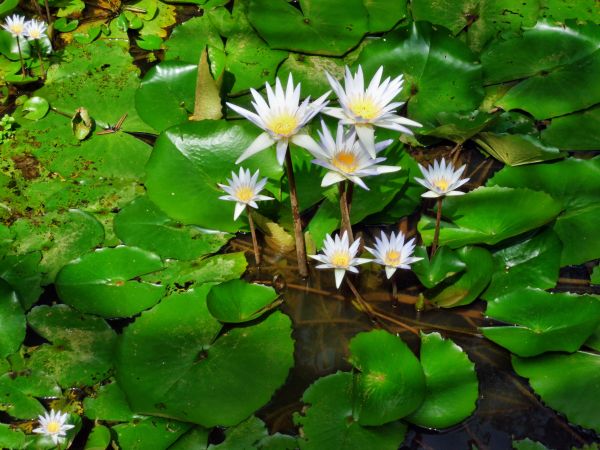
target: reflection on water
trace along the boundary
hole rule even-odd
[[[293,319],[295,344],[295,364],[286,383],[276,394],[271,403],[258,413],[269,425],[272,432],[297,433],[292,420],[292,414],[301,410],[303,405],[300,399],[305,389],[316,379],[339,370],[349,370],[350,366],[346,360],[349,340],[357,333],[380,327],[397,334],[416,351],[419,331],[438,331],[445,337],[451,338],[466,351],[476,366],[480,387],[479,401],[475,414],[458,426],[439,432],[412,426],[401,449],[467,450],[472,448],[485,449],[510,449],[512,440],[529,438],[557,450],[579,447],[586,443],[597,442],[599,437],[592,432],[569,425],[564,418],[542,404],[529,387],[527,381],[515,374],[511,367],[510,354],[481,336],[476,328],[485,323],[482,312],[485,308],[484,302],[478,301],[469,306],[452,309],[437,309],[427,305],[424,311],[417,312],[414,306],[419,291],[418,282],[410,272],[402,272],[398,285],[397,301],[392,300],[392,289],[381,273],[364,271],[353,280],[365,303],[357,302],[346,284],[341,291],[335,290],[333,272],[312,270],[309,281],[298,280],[289,260],[270,254],[268,248],[260,272],[253,268],[248,271],[248,280],[277,286],[286,299],[281,309]],[[233,250],[247,250],[250,260],[251,252],[248,241],[238,240],[232,243]]]

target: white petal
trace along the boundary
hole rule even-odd
[[[444,195],[451,196],[458,196],[463,195],[466,193],[459,191],[452,191],[448,192]]]
[[[234,213],[234,220],[237,220],[246,207],[246,205],[242,203],[236,203]]]
[[[345,274],[345,269],[336,269],[334,270],[335,274],[335,277],[336,287],[339,289]]]
[[[431,191],[424,192],[421,196],[425,198],[437,198],[441,196],[441,195],[435,192]]]
[[[397,269],[395,267],[389,266],[385,266],[385,272],[388,280],[389,279],[390,279],[394,273],[395,273]]]
[[[331,185],[345,180],[345,178],[340,174],[336,172],[330,171],[324,177],[321,184],[322,187],[330,186]]]
[[[342,108],[326,107],[321,111],[325,114],[335,118],[342,119],[346,119],[347,117]]]
[[[285,140],[281,140],[277,141],[276,148],[277,160],[280,165],[283,165],[284,162],[286,157],[286,153],[288,150],[288,142],[286,138]]]
[[[307,150],[312,154],[317,157],[324,155],[321,148],[317,143],[312,137],[307,134],[301,133],[303,134],[298,134],[292,137],[291,140],[293,143]]]
[[[356,125],[355,128],[357,134],[362,148],[367,151],[372,158],[376,157],[375,145],[374,140],[374,128],[369,125]]]
[[[243,153],[236,161],[236,164],[238,164],[244,160],[265,149],[270,146],[275,142],[273,138],[267,133],[261,133]]]

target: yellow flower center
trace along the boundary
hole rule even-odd
[[[447,191],[449,184],[448,182],[445,178],[441,178],[434,181],[433,185],[443,192]]]
[[[350,262],[350,255],[346,252],[335,252],[331,257],[331,264],[337,267],[344,268],[348,267]]]
[[[352,173],[356,170],[358,165],[356,156],[354,153],[347,151],[343,151],[338,153],[333,157],[332,164],[343,172],[348,173]]]
[[[40,39],[41,35],[41,33],[37,30],[30,30],[29,34],[30,38],[31,38],[35,40]]]
[[[398,252],[394,250],[389,250],[386,254],[384,260],[386,265],[392,266],[396,266],[400,264],[400,260],[401,254]]]
[[[274,133],[283,136],[290,136],[296,129],[298,125],[298,121],[295,116],[285,113],[270,120],[271,121],[267,124],[269,129]]]
[[[370,120],[374,118],[379,114],[380,108],[369,98],[365,98],[361,99],[358,99],[350,103],[349,106],[350,109],[355,115],[367,120]]]
[[[53,434],[60,432],[61,427],[60,423],[56,421],[51,421],[53,422],[49,422],[46,427],[48,433]]]
[[[254,197],[254,192],[251,188],[246,186],[242,186],[236,191],[236,195],[235,195],[240,202],[247,203]]]
[[[11,27],[11,31],[15,34],[19,35],[19,34],[23,33],[24,29],[24,25],[20,24],[15,24]]]

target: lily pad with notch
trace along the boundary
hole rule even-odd
[[[275,290],[271,287],[258,284],[251,284],[239,279],[236,279],[213,286],[207,296],[207,305],[210,312],[215,318],[222,322],[229,323],[241,323],[250,321],[257,318],[281,304],[281,301],[277,301],[279,296]]]

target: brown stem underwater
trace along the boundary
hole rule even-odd
[[[437,202],[437,210],[436,223],[433,241],[431,249],[430,259],[434,256],[438,246],[440,227],[442,212],[442,197],[438,197]]]
[[[288,182],[290,193],[290,200],[294,224],[294,230],[297,256],[298,268],[300,276],[304,278],[308,277],[308,271],[307,260],[304,236],[302,229],[302,224],[300,218],[296,187],[290,150],[289,147],[286,152],[285,160]]]

